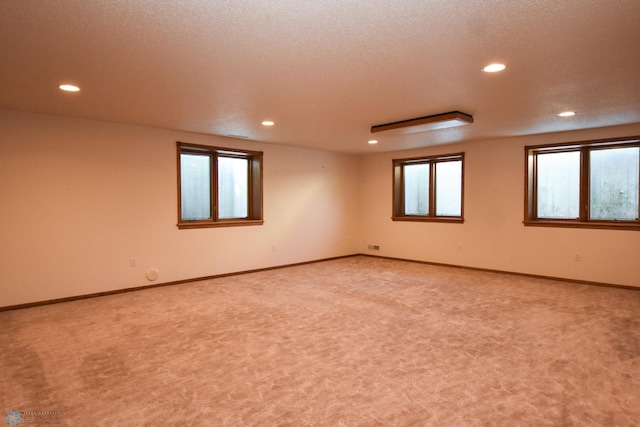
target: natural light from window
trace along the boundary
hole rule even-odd
[[[525,147],[525,225],[539,226],[623,229],[640,230],[639,182],[640,178],[640,137],[630,137],[622,139],[609,139]]]
[[[463,169],[464,153],[428,156],[393,160],[393,212],[392,221],[433,221],[457,223],[463,223]]]
[[[461,216],[461,207],[462,195],[460,190],[462,187],[462,161],[449,161],[436,163],[436,216]]]
[[[218,176],[219,218],[223,219],[236,218],[246,218],[248,213],[247,207],[248,197],[248,159],[225,157],[218,157]]]
[[[210,199],[211,193],[210,182],[211,170],[210,157],[205,155],[187,154],[181,154],[180,158],[181,164],[180,172],[181,170],[182,218],[186,220],[198,220],[211,218],[211,204]]]
[[[537,165],[538,177],[537,187],[538,193],[537,205],[539,218],[578,218],[579,214],[580,164],[580,152],[547,153],[538,155]]]
[[[636,147],[624,148],[593,150],[590,156],[590,219],[607,220],[632,220],[637,219],[638,212],[639,164],[639,156],[640,148]]]

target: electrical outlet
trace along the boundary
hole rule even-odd
[[[575,253],[574,260],[574,261],[579,262],[577,261],[581,261],[581,254],[579,253]]]
[[[380,250],[380,246],[378,245],[368,245],[368,249],[371,250],[379,251]]]
[[[132,257],[130,260],[130,267],[136,267],[137,265],[137,261],[135,257]]]

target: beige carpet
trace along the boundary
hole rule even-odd
[[[360,256],[325,262],[91,299],[0,313],[0,426],[9,410],[22,411],[24,424],[37,421],[77,426],[519,426],[631,426],[640,424],[640,292],[472,271]]]

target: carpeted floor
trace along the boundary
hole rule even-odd
[[[358,256],[313,264],[0,313],[0,411],[3,420],[8,411],[20,410],[24,421],[79,426],[471,426],[632,426],[640,424],[640,292]]]

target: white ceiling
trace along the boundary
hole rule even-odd
[[[0,107],[220,135],[243,135],[253,140],[352,153],[413,148],[435,144],[627,124],[640,122],[640,0],[263,0],[0,0]],[[456,110],[475,116],[473,125],[405,135],[370,134],[370,126]],[[496,74],[482,73],[481,68],[492,62],[505,62],[507,70]],[[63,93],[56,87],[64,82],[81,86],[79,93]],[[556,114],[566,110],[577,111],[576,117],[562,119]],[[259,123],[266,118],[277,122],[269,129]],[[373,147],[366,142],[374,136],[381,142]]]

